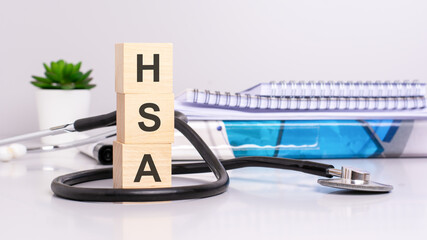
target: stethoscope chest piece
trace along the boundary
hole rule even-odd
[[[325,186],[342,189],[358,191],[371,192],[390,192],[393,188],[393,186],[374,182],[370,180],[370,174],[367,172],[352,168],[346,167],[342,167],[341,170],[335,169],[330,169],[330,174],[340,178],[332,179],[319,179],[318,183]]]

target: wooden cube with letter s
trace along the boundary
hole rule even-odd
[[[174,139],[174,98],[172,86],[172,44],[164,43],[124,43],[116,45],[115,53],[117,105],[117,140],[113,145],[114,160],[113,171],[114,188],[148,188],[167,187],[171,186],[171,144]]]

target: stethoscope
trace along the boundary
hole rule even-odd
[[[332,165],[315,162],[283,158],[252,156],[254,157],[240,157],[221,161],[217,158],[199,135],[188,125],[186,116],[179,112],[175,111],[175,128],[186,137],[199,153],[204,162],[181,163],[172,163],[172,175],[211,172],[216,176],[216,181],[204,184],[196,185],[164,188],[136,189],[92,188],[87,188],[76,186],[81,183],[112,178],[112,167],[82,171],[59,176],[52,181],[51,188],[55,195],[68,199],[82,201],[121,202],[164,201],[211,197],[225,192],[229,184],[229,177],[226,170],[248,167],[265,167],[298,171],[327,178],[318,180],[319,184],[330,187],[357,191],[382,193],[391,191],[393,186],[374,182],[370,180],[370,174],[364,171],[347,167],[337,169]],[[98,128],[116,125],[116,111],[108,114],[77,120],[73,123],[55,127],[46,130],[5,139],[0,141],[0,146],[10,144],[0,148],[0,157],[7,158],[18,157],[23,154],[33,152],[48,151],[78,146],[115,136],[114,130],[89,138],[70,143],[32,148],[27,148],[23,145],[13,143],[39,137],[60,134],[66,132],[81,132]]]

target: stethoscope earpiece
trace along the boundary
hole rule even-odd
[[[22,144],[21,144],[16,143],[5,146],[1,146],[0,149],[0,161],[6,162],[11,160],[15,158],[18,158],[26,154],[27,150],[27,148]]]

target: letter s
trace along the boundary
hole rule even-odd
[[[154,121],[154,125],[150,127],[147,126],[143,123],[145,122],[138,122],[139,127],[144,131],[150,132],[155,131],[160,128],[161,122],[161,121],[159,117],[155,115],[145,112],[146,107],[147,108],[151,108],[156,112],[160,111],[159,106],[153,103],[146,103],[142,105],[141,105],[139,109],[139,111],[140,115],[144,118],[150,119],[150,120]]]

